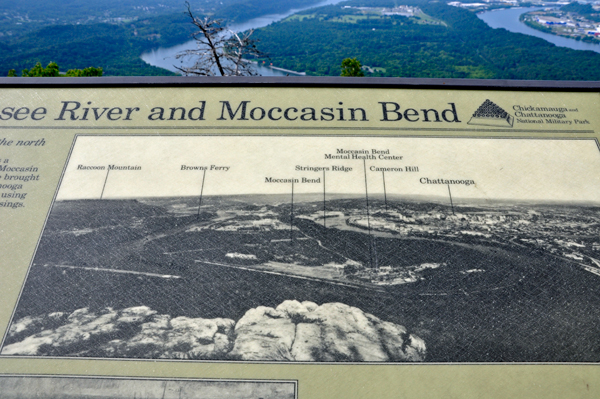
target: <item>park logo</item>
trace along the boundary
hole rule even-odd
[[[482,105],[474,112],[468,124],[473,125],[495,126],[502,127],[508,126],[512,127],[515,119],[503,109],[488,99],[486,99]]]

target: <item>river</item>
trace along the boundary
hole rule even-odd
[[[477,14],[479,18],[493,28],[503,28],[509,31],[538,37],[561,47],[566,47],[577,50],[590,50],[600,53],[600,45],[578,41],[539,31],[530,27],[519,21],[519,16],[524,13],[541,9],[540,7],[531,7],[529,8],[513,8],[488,11]],[[166,48],[159,48],[142,54],[141,58],[148,64],[170,70],[174,72],[178,72],[174,65],[191,65],[192,61],[176,60],[175,55],[189,49],[195,48],[196,42],[192,40],[182,44]],[[264,27],[272,23],[283,19],[295,13],[311,8],[340,3],[344,0],[325,0],[311,6],[289,10],[284,13],[267,15],[255,18],[242,23],[229,25],[229,29],[237,32]],[[256,71],[263,76],[274,76],[301,75],[301,73],[295,73],[274,69],[267,65],[257,64]]]
[[[577,50],[590,50],[600,53],[600,45],[597,44],[587,43],[555,35],[542,32],[532,28],[519,21],[519,17],[522,13],[543,9],[539,7],[532,7],[530,8],[514,8],[488,11],[477,14],[479,18],[488,24],[491,28],[503,28],[509,31],[533,36],[541,38],[560,47],[566,47]]]
[[[142,60],[151,65],[169,70],[174,72],[178,72],[174,65],[184,66],[193,64],[193,60],[176,60],[175,55],[186,50],[196,48],[196,42],[192,40],[182,44],[167,48],[160,48],[146,52],[141,55]],[[292,9],[284,13],[266,15],[249,20],[241,23],[229,25],[228,28],[233,31],[238,32],[264,27],[274,22],[276,22],[296,13],[308,9],[328,5],[336,4],[344,0],[324,0],[310,6]],[[260,75],[266,76],[304,75],[301,73],[292,73],[292,71],[285,71],[274,69],[267,65],[258,64],[255,68]]]

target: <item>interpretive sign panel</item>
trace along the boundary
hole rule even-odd
[[[497,397],[520,396],[549,397],[550,386],[559,397],[584,397],[598,393],[600,293],[600,105],[598,92],[572,90],[497,90],[472,87],[407,88],[397,84],[380,87],[325,84],[308,87],[211,84],[193,80],[185,87],[50,87],[41,85],[0,90],[0,236],[3,248],[0,315],[0,374],[81,374],[81,364],[94,376],[235,378],[299,380],[300,397],[396,397],[399,386],[407,397],[476,397],[495,388]],[[60,377],[0,377],[0,384],[58,383],[76,380]],[[158,390],[165,382],[134,381],[131,390],[147,383]],[[119,378],[102,387],[127,386]],[[174,383],[182,393],[192,382]],[[98,382],[79,378],[76,386]],[[529,378],[544,382],[533,387]],[[424,386],[423,378],[437,383]]]

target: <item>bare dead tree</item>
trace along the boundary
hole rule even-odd
[[[191,18],[191,22],[199,29],[191,35],[196,42],[198,48],[183,51],[176,55],[176,59],[183,59],[194,58],[194,64],[189,67],[174,67],[186,75],[219,76],[252,76],[257,75],[247,57],[258,57],[263,54],[256,48],[256,41],[251,38],[253,30],[237,33],[225,28],[222,20],[211,19],[207,17],[201,18],[195,16],[192,11],[189,2],[186,2],[187,15]]]

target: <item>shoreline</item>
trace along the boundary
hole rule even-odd
[[[306,76],[306,72],[300,72],[282,68],[271,65],[262,64],[263,67],[268,68],[282,72],[288,73],[289,74],[293,74],[299,76]],[[255,61],[251,61],[249,62],[257,65],[261,65],[259,62]]]
[[[550,28],[535,22],[536,21],[526,19],[523,17],[529,14],[534,11],[529,11],[531,12],[521,14],[519,17],[519,21],[527,26],[540,32],[553,35],[562,38],[574,40],[580,42],[596,45],[600,44],[600,42],[593,40],[587,40],[584,38],[591,37],[587,35],[580,35],[576,36],[568,35],[563,35],[556,32]]]

